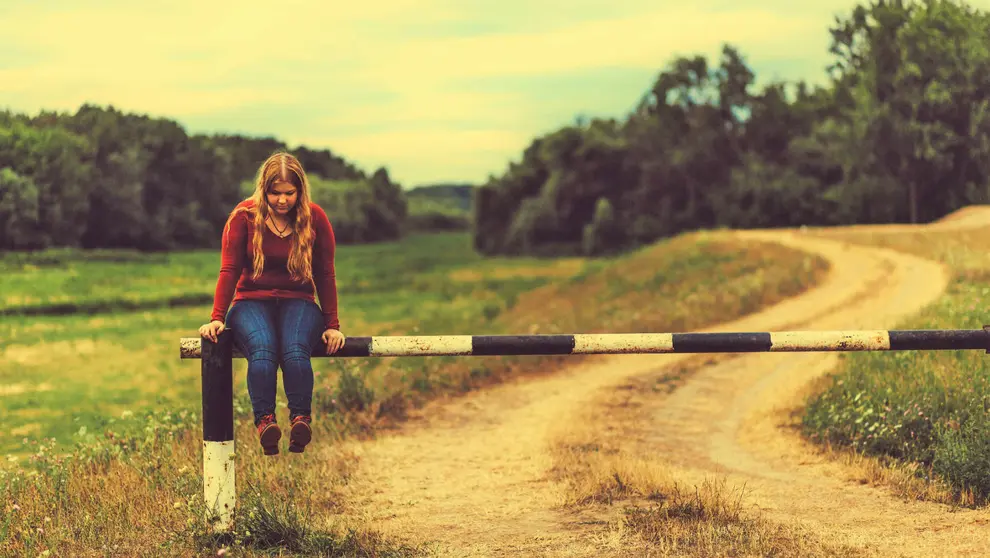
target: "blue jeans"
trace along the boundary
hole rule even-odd
[[[320,342],[324,327],[324,318],[318,305],[311,300],[284,299],[242,300],[234,303],[227,315],[225,323],[231,330],[234,342],[248,360],[247,385],[252,404],[255,424],[265,415],[274,413],[277,388],[277,369],[281,365],[284,389],[287,397],[290,416],[311,415],[312,396],[314,385],[314,374],[310,358],[314,347]]]

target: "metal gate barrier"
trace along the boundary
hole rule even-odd
[[[349,337],[342,348],[332,355],[327,355],[323,346],[315,348],[311,356],[338,358],[362,357],[540,355],[598,354],[798,352],[896,351],[913,350],[983,350],[990,355],[990,325],[979,329],[937,330],[864,330],[688,333],[629,333],[595,334],[381,336],[371,337]],[[233,358],[244,358],[226,328],[218,337],[217,344],[204,338],[181,338],[180,343],[180,359],[201,359],[204,493],[208,514],[215,532],[232,531],[235,503],[234,417],[233,408]]]

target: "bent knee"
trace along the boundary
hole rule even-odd
[[[281,356],[281,362],[288,364],[304,364],[309,365],[311,362],[311,354],[308,352],[284,352]]]
[[[280,355],[283,363],[295,365],[310,365],[311,349],[303,345],[297,345],[295,344],[284,349]]]
[[[246,356],[250,362],[265,363],[270,363],[274,364],[277,363],[277,352],[272,348],[264,346],[259,347],[253,347],[248,349]]]

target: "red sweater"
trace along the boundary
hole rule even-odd
[[[316,204],[311,202],[311,225],[315,233],[312,255],[313,282],[291,280],[287,265],[292,237],[280,238],[264,225],[262,246],[265,256],[264,270],[257,280],[252,280],[254,251],[252,239],[256,233],[252,215],[243,212],[229,219],[222,238],[221,266],[215,293],[211,320],[224,321],[230,304],[242,300],[280,298],[291,298],[315,301],[314,294],[318,294],[323,315],[325,329],[340,329],[337,312],[337,296],[334,261],[335,239],[332,227],[324,210]],[[253,207],[253,200],[244,200],[237,207]]]

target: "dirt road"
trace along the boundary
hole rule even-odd
[[[414,541],[434,541],[436,554],[458,556],[539,556],[612,555],[602,547],[602,528],[578,524],[573,515],[558,509],[558,487],[547,479],[553,433],[569,421],[580,420],[582,407],[630,379],[653,374],[693,355],[625,355],[600,357],[548,377],[502,385],[429,410],[401,433],[353,446],[362,462],[351,484],[347,508],[362,520],[390,535]],[[841,466],[815,457],[794,436],[778,427],[777,410],[792,405],[809,381],[829,371],[839,358],[833,353],[755,353],[698,369],[673,394],[656,396],[647,423],[640,426],[652,446],[686,483],[699,482],[715,473],[723,475],[731,485],[746,485],[750,501],[781,523],[805,525],[839,543],[874,550],[885,556],[990,555],[990,531],[984,511],[951,511],[942,505],[901,501],[881,489],[855,484],[842,477]],[[734,233],[747,238],[771,240],[827,257],[833,268],[823,285],[765,310],[707,331],[768,331],[788,329],[886,329],[938,298],[948,281],[947,272],[936,263],[892,251],[847,245],[794,231],[755,231]],[[944,227],[967,227],[990,224],[986,211],[969,213]]]

